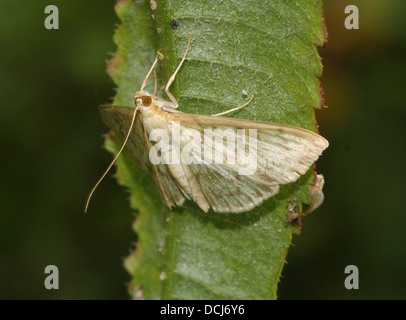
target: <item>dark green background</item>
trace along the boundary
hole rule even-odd
[[[102,133],[108,132],[99,117],[96,106],[109,101],[114,94],[114,85],[105,73],[106,63],[116,49],[112,39],[115,27],[119,22],[113,10],[115,1],[57,1],[1,0],[0,8],[0,148],[0,298],[59,299],[127,298],[126,285],[129,278],[121,263],[137,238],[131,229],[134,218],[127,201],[128,194],[111,178],[105,179],[95,195],[88,215],[83,214],[82,209],[89,190],[112,157],[102,149]],[[304,219],[302,234],[294,237],[279,288],[279,298],[319,299],[406,298],[405,209],[406,182],[406,105],[404,96],[406,73],[406,29],[404,23],[406,4],[404,0],[331,0],[325,2],[325,14],[329,35],[328,47],[318,49],[325,65],[322,80],[328,108],[316,113],[321,132],[330,142],[330,146],[317,164],[317,170],[326,177],[325,202],[322,207]],[[61,289],[48,291],[44,287],[44,268],[51,264],[59,266]],[[344,7],[349,4],[358,5],[360,12],[360,30],[344,29]],[[360,273],[360,290],[347,291],[344,286],[344,268],[350,264],[358,266]],[[60,12],[60,30],[46,30],[44,26],[44,8],[49,4],[57,5]]]

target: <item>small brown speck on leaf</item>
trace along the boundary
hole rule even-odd
[[[171,23],[171,27],[172,29],[176,29],[179,25],[179,23],[176,19],[172,19]]]

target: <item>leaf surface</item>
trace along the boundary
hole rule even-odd
[[[165,84],[177,66],[185,50],[189,32],[192,37],[191,49],[171,89],[180,104],[179,110],[189,113],[208,114],[218,113],[243,104],[253,92],[256,96],[250,105],[230,116],[240,118],[288,124],[316,131],[314,109],[322,106],[319,79],[322,68],[316,47],[324,42],[324,37],[321,0],[292,0],[288,1],[254,0],[184,0],[138,1],[122,0],[117,3],[116,10],[122,22],[115,35],[118,51],[109,63],[108,70],[118,88],[113,104],[134,106],[133,95],[140,87],[159,49],[164,57],[157,69],[159,84]],[[159,197],[159,192],[151,179],[135,166],[128,154],[124,153],[117,162],[117,175],[119,183],[131,189],[131,206],[139,212],[134,226],[138,239],[135,251],[126,259],[125,266],[132,276],[130,290],[132,297],[150,299],[275,299],[279,279],[295,227],[285,225],[289,202],[309,203],[309,185],[313,182],[314,171],[313,167],[296,182],[283,186],[278,194],[250,212],[239,214],[204,213],[190,200],[184,207],[170,211]],[[122,144],[112,131],[106,140],[106,148],[115,154]],[[153,81],[149,82],[146,90],[153,91]]]

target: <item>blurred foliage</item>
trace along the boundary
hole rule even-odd
[[[0,5],[0,91],[3,105],[0,109],[0,141],[2,148],[0,183],[0,280],[0,298],[45,298],[54,299],[127,298],[126,285],[130,278],[124,269],[120,257],[128,256],[130,243],[136,240],[131,228],[133,217],[124,192],[113,179],[106,179],[95,195],[89,215],[82,214],[84,202],[90,188],[112,157],[101,148],[103,141],[100,133],[107,132],[98,115],[96,105],[111,101],[115,86],[105,73],[106,63],[116,49],[112,39],[118,19],[113,11],[114,1],[52,1],[60,10],[60,30],[45,30],[44,24],[46,1],[1,0]],[[310,298],[406,298],[406,278],[403,274],[406,267],[403,196],[406,192],[406,147],[404,142],[406,113],[403,91],[406,68],[405,62],[406,30],[404,23],[406,1],[352,0],[326,0],[324,9],[330,44],[320,50],[324,66],[322,81],[329,109],[316,112],[321,133],[330,140],[330,147],[317,164],[317,171],[325,175],[325,202],[322,207],[304,219],[301,235],[293,238],[294,246],[290,248],[278,294],[281,299]],[[344,267],[350,264],[358,265],[360,272],[360,291],[347,291],[344,287]],[[43,286],[45,265],[58,265],[60,273],[60,290],[48,291]],[[344,7],[349,4],[358,5],[360,12],[360,30],[344,29]]]

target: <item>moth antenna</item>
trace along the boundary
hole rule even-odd
[[[161,189],[163,193],[165,200],[166,203],[170,210],[171,208],[172,210],[171,204],[170,206],[169,200],[167,196],[161,180],[159,173],[157,169],[157,166],[153,162],[154,167],[159,183]],[[151,147],[150,144],[146,130],[143,116],[142,119],[143,128],[146,139],[148,146],[149,152],[151,151]]]
[[[126,145],[135,122],[137,111],[139,111],[139,107],[136,107],[134,111],[132,119],[127,135],[120,149],[106,170],[101,177],[94,186],[91,191],[87,199],[84,211],[86,213],[92,196],[98,186],[107,174],[111,168],[114,164]]]

